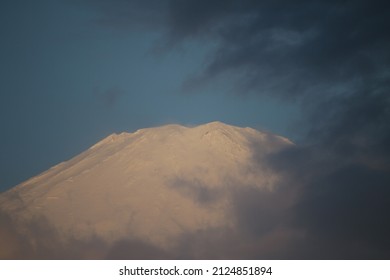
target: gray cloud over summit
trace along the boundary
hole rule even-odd
[[[179,43],[188,40],[212,40],[217,45],[209,56],[205,67],[199,75],[192,78],[192,85],[211,83],[217,78],[236,77],[232,86],[239,92],[272,96],[290,102],[301,102],[304,115],[301,125],[307,128],[308,133],[301,143],[270,158],[270,166],[286,175],[279,194],[272,194],[277,202],[286,190],[297,193],[288,215],[292,225],[303,230],[306,234],[300,247],[304,257],[323,258],[389,258],[390,246],[387,237],[390,233],[390,225],[387,216],[390,211],[389,203],[390,169],[390,101],[389,97],[390,83],[390,37],[388,33],[390,22],[388,15],[390,6],[386,1],[234,1],[173,1],[168,11],[167,39]],[[257,225],[256,220],[261,220],[262,215],[251,218],[247,213],[270,212],[270,216],[281,217],[279,213],[273,213],[271,206],[263,205],[260,193],[258,203],[240,203],[238,209],[243,215],[254,232],[262,232],[261,222]],[[283,205],[279,202],[271,205]],[[257,196],[249,195],[249,199]]]

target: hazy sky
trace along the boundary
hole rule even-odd
[[[317,0],[283,1],[175,0],[95,0],[49,0],[43,1],[2,1],[0,5],[1,36],[0,53],[0,119],[2,133],[0,139],[0,190],[4,190],[79,153],[109,134],[168,123],[196,124],[219,120],[230,124],[268,130],[291,138],[297,146],[269,157],[268,166],[284,176],[278,190],[269,196],[270,207],[258,204],[262,194],[244,194],[239,203],[244,225],[255,235],[262,235],[256,223],[259,214],[276,211],[281,198],[292,193],[296,196],[294,205],[279,218],[288,221],[289,227],[302,229],[306,235],[304,243],[285,246],[294,257],[317,258],[390,258],[390,202],[390,16],[390,4],[386,1],[333,1]]]

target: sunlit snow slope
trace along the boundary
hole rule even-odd
[[[263,166],[261,160],[262,156],[292,144],[287,139],[252,129],[235,127],[218,122],[214,122],[190,128],[178,125],[169,125],[153,128],[142,129],[132,133],[112,134],[71,160],[64,162],[0,195],[0,209],[9,215],[18,226],[18,230],[28,236],[29,230],[27,225],[41,219],[47,222],[59,235],[61,240],[87,240],[91,238],[98,238],[109,243],[128,238],[141,240],[165,249],[173,248],[177,239],[183,234],[211,228],[233,228],[236,222],[230,211],[230,193],[241,188],[266,188],[271,190],[278,178]],[[256,147],[256,159],[252,154]]]

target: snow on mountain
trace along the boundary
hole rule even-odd
[[[249,189],[263,189],[271,191],[278,179],[261,161],[262,157],[292,144],[288,139],[249,128],[236,127],[217,122],[214,122],[194,127],[186,127],[178,125],[167,125],[159,127],[141,129],[133,133],[112,134],[77,156],[59,164],[0,195],[0,210],[9,216],[18,232],[32,244],[36,243],[30,225],[43,220],[57,235],[59,240],[65,244],[70,240],[76,240],[82,242],[95,238],[110,244],[127,239],[138,240],[164,250],[170,250],[177,245],[177,241],[184,235],[217,228],[234,229],[237,223],[231,208],[232,193],[244,188]]]

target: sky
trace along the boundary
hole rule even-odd
[[[0,141],[0,189],[5,190],[61,161],[69,159],[111,133],[170,123],[193,125],[216,120],[239,126],[248,126],[286,136],[295,142],[296,146],[269,157],[269,166],[284,176],[279,188],[269,199],[277,201],[287,193],[293,193],[296,199],[289,211],[289,224],[304,229],[308,237],[303,245],[306,258],[390,258],[390,224],[388,219],[390,190],[390,51],[390,6],[387,1],[288,1],[218,0],[200,1],[106,0],[88,1],[59,0],[28,3],[17,1],[0,3],[1,57],[0,109],[2,134]],[[259,213],[265,210],[253,202],[244,213]],[[250,230],[259,235],[258,228],[249,226],[254,221],[245,215]],[[298,243],[288,248],[301,248]]]
[[[0,3],[2,43],[0,47],[1,66],[0,107],[2,135],[0,142],[0,192],[10,188],[58,163],[71,158],[112,133],[131,132],[141,128],[156,126],[168,123],[179,123],[185,125],[195,125],[217,120],[236,125],[268,130],[287,136],[298,136],[290,130],[290,122],[300,114],[297,105],[268,97],[249,94],[229,83],[227,78],[216,79],[208,85],[196,80],[210,64],[210,56],[218,48],[216,40],[184,40],[169,32],[173,32],[168,24],[168,7],[159,8],[159,2],[125,1],[78,1],[60,0],[50,1],[40,0],[33,3],[22,1],[9,1]]]

